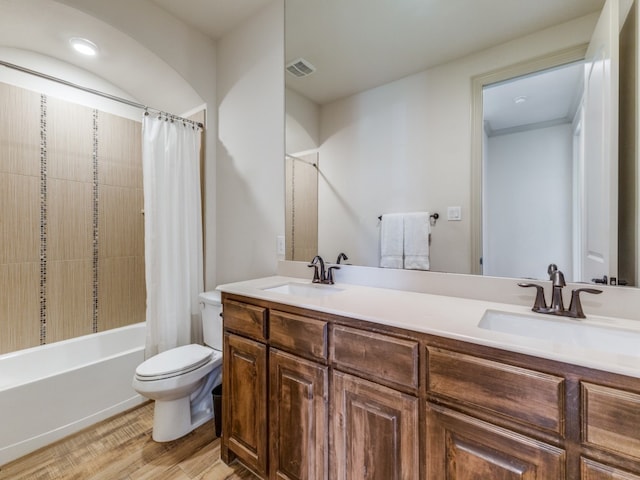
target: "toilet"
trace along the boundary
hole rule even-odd
[[[155,401],[152,439],[158,442],[166,442],[182,437],[214,417],[212,390],[222,383],[222,326],[220,292],[202,292],[199,296],[202,314],[203,336],[205,345],[193,344],[182,346],[165,351],[146,360],[136,368],[132,387],[141,395]]]

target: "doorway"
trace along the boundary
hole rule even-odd
[[[483,86],[483,191],[482,222],[483,240],[483,275],[523,278],[545,278],[547,264],[554,263],[562,270],[569,281],[573,280],[574,263],[573,254],[577,239],[574,235],[574,187],[577,181],[578,163],[574,163],[574,126],[579,115],[583,88],[584,62],[578,61]]]

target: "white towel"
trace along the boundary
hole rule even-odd
[[[380,267],[387,268],[394,268],[403,269],[403,251],[404,247],[403,242],[404,231],[402,214],[386,214],[382,216],[380,231],[381,248]]]
[[[430,266],[429,253],[430,215],[428,212],[418,212],[414,213],[404,214],[404,269],[429,270]]]

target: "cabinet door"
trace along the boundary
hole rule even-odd
[[[581,480],[640,480],[640,476],[629,472],[624,471],[583,457],[581,460]]]
[[[269,356],[270,386],[270,478],[280,480],[324,480],[328,478],[328,458],[327,453],[328,423],[328,368],[323,366],[271,348]]]
[[[565,454],[563,450],[448,409],[427,404],[426,479],[431,480],[464,480],[481,479],[504,480],[559,480],[565,478]]]
[[[267,467],[267,376],[266,366],[267,358],[267,350],[265,345],[233,334],[225,333],[224,342],[224,360],[223,383],[224,398],[223,407],[223,459],[228,462],[234,458],[229,456],[229,451],[257,473],[265,476]]]
[[[419,475],[419,404],[417,398],[394,390],[350,375],[335,371],[332,377],[333,382],[332,395],[332,479],[345,480],[365,479],[370,480],[404,480],[417,479]]]

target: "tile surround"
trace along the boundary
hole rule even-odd
[[[140,123],[16,87],[0,83],[0,107],[4,113],[0,119],[0,234],[0,289],[5,293],[0,300],[0,354],[16,350],[143,321],[145,303],[144,266],[144,238]]]

